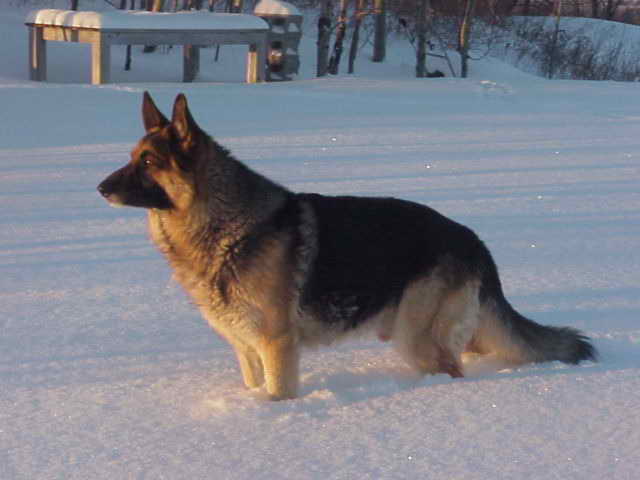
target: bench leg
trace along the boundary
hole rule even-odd
[[[265,42],[254,44],[250,44],[247,60],[247,72],[246,83],[252,83],[261,82],[265,80],[266,58],[266,54],[267,46]]]
[[[29,78],[33,81],[46,81],[46,43],[43,37],[43,28],[29,27]]]
[[[96,85],[110,82],[110,44],[101,38],[92,43],[92,84]]]
[[[200,62],[200,50],[198,46],[190,45],[183,45],[183,82],[193,82],[199,72]]]

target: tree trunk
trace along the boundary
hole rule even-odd
[[[505,17],[509,16],[514,15],[514,9],[520,4],[521,0],[509,0],[509,2],[505,2],[503,9],[501,11],[501,15]]]
[[[553,34],[550,54],[548,70],[547,76],[550,80],[554,76],[556,67],[556,53],[560,28],[560,21],[562,9],[562,0],[556,0],[556,13],[555,26]]]
[[[317,57],[317,77],[321,77],[326,75],[328,71],[329,48],[331,32],[331,16],[333,8],[332,0],[322,0],[320,15],[318,19]]]
[[[614,17],[619,7],[623,2],[623,0],[604,0],[604,18],[611,21]]]
[[[430,0],[418,0],[417,8],[416,29],[416,40],[417,44],[416,51],[416,78],[424,78],[428,76],[428,73],[426,65],[427,45],[427,38],[429,34],[431,17],[431,10]]]
[[[340,10],[336,32],[336,37],[335,39],[333,53],[329,61],[328,72],[329,73],[337,76],[339,69],[339,65],[343,49],[343,44],[346,31],[348,0],[340,0]]]
[[[353,75],[354,71],[354,66],[357,55],[359,42],[360,30],[362,19],[365,14],[366,0],[357,0],[357,4],[354,21],[353,32],[352,36],[350,49],[349,54],[349,60],[348,73]]]
[[[467,78],[468,74],[469,47],[470,41],[471,26],[475,9],[476,0],[465,0],[465,10],[459,33],[459,44],[458,48],[461,59],[461,78]]]
[[[375,21],[374,40],[372,62],[383,62],[386,55],[386,7],[385,0],[374,0],[374,9]]]
[[[79,0],[70,0],[70,10],[76,11],[78,10],[78,6]]]

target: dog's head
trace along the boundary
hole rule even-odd
[[[176,97],[170,122],[158,109],[149,94],[145,92],[143,97],[142,114],[146,134],[132,150],[130,162],[106,178],[97,188],[112,206],[131,206],[155,209],[177,209],[188,208],[193,198],[195,190],[195,173],[198,148],[208,137],[197,125],[190,114],[185,96],[181,93]]]

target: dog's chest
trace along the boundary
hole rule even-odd
[[[215,251],[205,250],[199,247],[190,237],[187,230],[183,226],[168,222],[155,212],[150,212],[149,219],[149,229],[151,237],[157,247],[165,256],[173,269],[175,278],[197,302],[208,301],[212,294],[211,290],[213,281],[220,264],[221,260]]]

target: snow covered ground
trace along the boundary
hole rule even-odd
[[[640,468],[640,87],[636,84],[548,81],[526,75],[490,59],[473,65],[471,79],[412,79],[412,51],[400,42],[391,49],[388,63],[372,66],[363,55],[356,76],[313,79],[313,37],[304,39],[302,77],[290,83],[243,85],[243,57],[241,49],[223,47],[218,66],[204,52],[202,81],[188,85],[177,83],[181,75],[178,49],[149,56],[135,55],[132,73],[121,72],[123,51],[114,51],[113,85],[89,86],[89,46],[53,43],[49,48],[50,84],[27,81],[25,13],[0,10],[0,413],[0,480],[89,479],[636,479]],[[244,391],[232,350],[210,330],[171,278],[168,266],[147,240],[143,210],[109,208],[94,189],[101,179],[127,161],[129,150],[141,134],[140,100],[146,88],[166,112],[179,91],[187,93],[196,120],[239,158],[292,189],[337,194],[391,195],[423,202],[474,228],[491,248],[500,267],[508,296],[517,309],[543,323],[574,326],[593,338],[602,360],[580,366],[547,364],[497,371],[484,361],[470,360],[466,379],[415,378],[387,345],[367,339],[306,353],[302,363],[302,397],[294,401],[266,403],[258,392]]]

